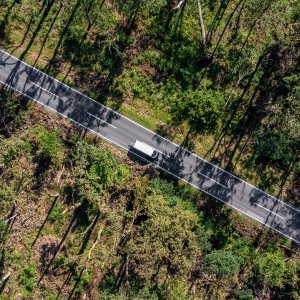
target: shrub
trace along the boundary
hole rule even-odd
[[[30,261],[29,262],[22,270],[19,276],[19,281],[23,288],[23,293],[24,295],[27,299],[33,296],[34,294],[34,292],[37,286],[36,279],[36,268],[34,262]]]
[[[284,258],[278,253],[264,253],[259,256],[255,261],[254,266],[255,273],[257,277],[261,282],[261,283],[265,283],[272,287],[281,285],[281,280],[285,272],[286,268],[285,261],[284,263]]]
[[[20,156],[21,153],[25,151],[29,152],[31,151],[31,147],[28,143],[28,141],[24,141],[17,137],[13,137],[9,139],[2,139],[0,134],[0,166],[6,166],[12,163],[16,158]]]
[[[0,245],[5,239],[7,234],[8,224],[3,221],[0,220]],[[1,260],[1,255],[0,257],[0,262]]]
[[[236,293],[236,299],[239,300],[253,300],[254,298],[252,290],[251,290],[247,288],[241,290]]]
[[[42,158],[47,160],[51,160],[55,165],[57,165],[61,164],[64,158],[64,151],[63,144],[58,135],[56,131],[48,131],[46,128],[42,127],[38,127],[33,130],[34,139],[37,141],[38,147],[38,149],[37,154]]]

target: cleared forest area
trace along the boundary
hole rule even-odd
[[[153,168],[130,159],[125,153],[82,131],[67,122],[1,87],[0,100],[0,280],[0,298],[9,299],[300,299],[300,276],[299,247],[176,180],[166,177]],[[151,129],[291,204],[299,207],[300,168],[299,155],[300,120],[299,53],[299,1],[274,0],[180,1],[107,0],[49,1],[8,0],[0,2],[0,47]]]
[[[296,300],[299,294],[299,251],[298,246],[236,213],[184,184],[163,176],[150,166],[133,161],[123,152],[87,133],[74,128],[72,124],[9,92],[1,91],[1,98],[6,104],[6,115],[12,118],[6,120],[6,127],[2,129],[0,148],[1,242],[1,277],[10,276],[1,287],[1,299],[171,299],[220,298],[253,299],[257,297],[265,299],[278,299],[278,296]]]

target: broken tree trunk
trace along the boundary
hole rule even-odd
[[[11,274],[9,271],[6,275],[1,278],[0,279],[0,287],[8,280],[11,275]]]
[[[175,11],[180,9],[185,3],[187,0],[183,0],[179,1],[179,2],[173,9],[174,11],[175,9]]]
[[[198,4],[199,21],[200,28],[201,30],[202,42],[204,55],[208,54],[207,53],[207,47],[206,36],[204,24],[202,14],[202,9],[201,0],[197,0]]]

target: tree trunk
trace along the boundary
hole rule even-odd
[[[196,1],[198,2],[198,7],[199,19],[199,23],[201,31],[202,40],[203,50],[203,51],[206,56],[207,50],[206,36],[205,29],[202,15],[202,11],[201,0]]]
[[[180,9],[186,2],[188,0],[183,0],[179,1],[179,2],[173,9],[174,11],[175,9],[175,11]]]
[[[11,275],[11,273],[9,272],[1,278],[0,279],[0,287],[8,280]]]

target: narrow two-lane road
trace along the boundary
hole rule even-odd
[[[159,153],[158,158],[152,162],[156,167],[178,178],[235,209],[253,219],[275,230],[295,242],[300,243],[300,210],[290,206],[233,175],[175,144],[155,133],[71,88],[1,50],[0,51],[0,83],[11,89],[22,94],[64,117],[85,128],[104,139],[130,152],[130,147],[137,140],[147,143],[157,149]]]

